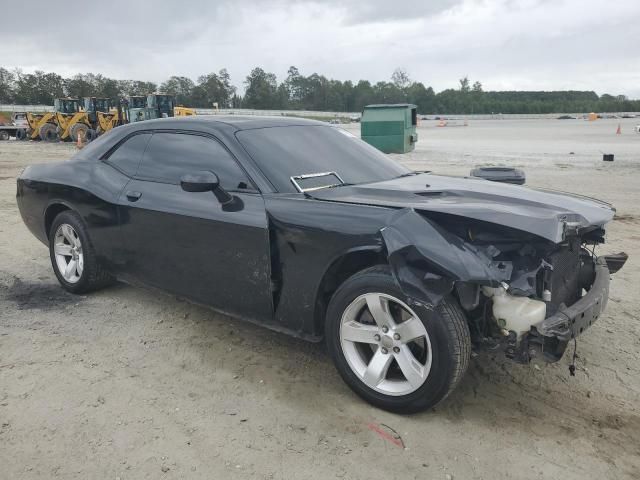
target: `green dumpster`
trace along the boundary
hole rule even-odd
[[[361,118],[361,138],[368,143],[385,153],[404,153],[414,150],[417,139],[417,106],[410,104],[378,104],[365,106]]]

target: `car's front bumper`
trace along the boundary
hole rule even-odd
[[[562,306],[557,312],[547,318],[537,326],[538,333],[544,337],[552,337],[561,342],[567,342],[581,334],[598,319],[606,306],[609,294],[610,274],[605,257],[599,257],[595,263],[595,279],[587,294],[569,307]]]

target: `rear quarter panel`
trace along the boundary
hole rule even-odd
[[[48,235],[45,218],[47,210],[54,205],[62,205],[77,212],[83,219],[88,227],[90,238],[100,257],[110,263],[116,260],[118,224],[117,201],[120,193],[129,180],[126,176],[109,166],[99,161],[83,160],[81,161],[70,161],[52,164],[30,166],[18,177],[17,202],[22,218],[29,229],[39,240],[48,245]]]

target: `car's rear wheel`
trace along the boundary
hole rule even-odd
[[[74,293],[83,293],[98,289],[112,282],[112,277],[101,267],[83,221],[75,211],[65,210],[56,216],[51,226],[49,237],[49,246],[52,265],[59,282],[67,291]]]
[[[465,316],[453,297],[447,297],[433,310],[409,301],[398,286],[387,266],[376,266],[357,273],[340,286],[333,296],[328,308],[326,331],[328,348],[341,377],[357,394],[378,407],[402,413],[411,413],[432,407],[442,400],[456,387],[467,368],[470,355],[470,336]]]

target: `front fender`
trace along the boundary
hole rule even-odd
[[[483,285],[497,286],[500,282],[508,280],[511,274],[511,264],[496,262],[486,253],[443,229],[411,208],[405,208],[396,212],[391,218],[387,226],[379,230],[387,251],[389,265],[396,280],[401,288],[410,299],[432,307],[438,304],[444,295],[450,293],[457,281],[468,282]]]

